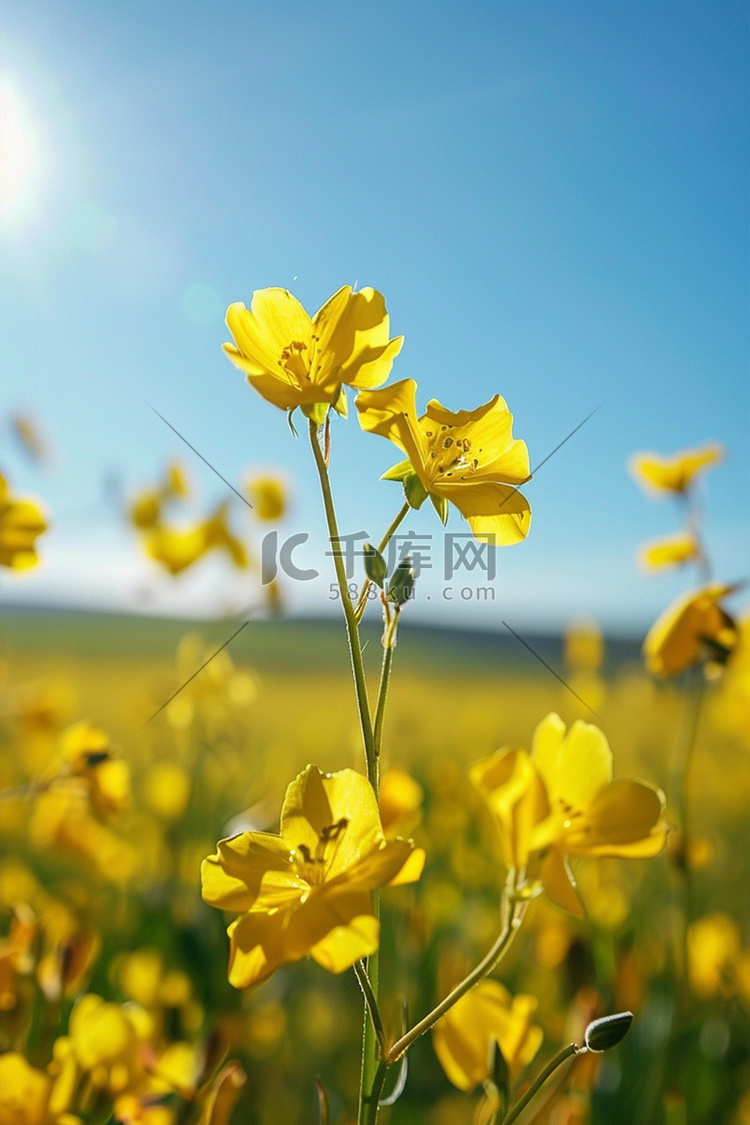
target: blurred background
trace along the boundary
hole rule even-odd
[[[320,578],[285,583],[286,611],[305,616],[333,613],[321,510],[307,441],[293,441],[282,413],[259,398],[221,353],[226,306],[266,286],[289,287],[312,314],[342,284],[377,287],[386,296],[392,332],[406,337],[390,378],[416,378],[421,406],[434,397],[453,410],[473,408],[500,392],[536,467],[593,411],[597,411],[526,486],[534,521],[526,542],[498,553],[492,596],[446,597],[442,530],[429,504],[403,527],[432,539],[431,569],[422,574],[413,620],[496,629],[504,617],[519,627],[556,631],[574,615],[591,614],[611,633],[639,633],[685,584],[684,574],[645,576],[635,561],[640,542],[680,528],[670,505],[648,502],[626,471],[627,457],[639,449],[668,454],[715,439],[726,447],[726,458],[707,478],[706,532],[719,574],[732,581],[747,575],[750,541],[746,509],[748,462],[748,9],[743,2],[557,2],[377,5],[129,0],[124,6],[85,0],[3,0],[0,44],[2,137],[0,466],[17,494],[43,498],[52,526],[40,542],[41,567],[3,580],[2,602],[205,616],[237,611],[257,596],[248,575],[221,552],[169,579],[142,552],[126,514],[135,494],[162,479],[168,463],[179,457],[191,487],[178,518],[189,521],[228,500],[233,531],[258,564],[265,530],[167,422],[240,492],[248,474],[280,476],[286,497],[279,536],[308,535],[294,561]],[[334,424],[332,469],[342,532],[379,538],[401,503],[400,486],[377,479],[397,458],[386,442],[363,435],[354,417]],[[454,510],[447,531],[469,530]]]

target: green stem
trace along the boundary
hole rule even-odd
[[[389,1065],[385,1060],[381,1059],[375,1072],[369,1094],[361,1100],[358,1125],[377,1125],[380,1103]]]
[[[398,528],[411,508],[406,501],[388,528],[378,546],[378,552],[382,554],[385,549]],[[357,622],[361,620],[367,603],[369,591],[372,584],[370,580],[366,578],[355,607],[354,612]]]
[[[399,611],[397,606],[390,619],[386,624],[383,639],[383,656],[374,725],[374,753],[379,782],[379,764],[382,744],[383,726],[391,674],[394,648],[395,648]]]
[[[320,481],[328,529],[333,553],[336,575],[345,618],[347,637],[367,766],[368,777],[372,783],[377,769],[373,747],[373,733],[358,625],[349,593],[341,547],[341,542],[331,490],[327,464],[319,443],[317,424],[310,418],[309,423],[310,441]]]
[[[539,1074],[522,1097],[514,1105],[502,1121],[502,1125],[512,1125],[529,1105],[555,1070],[570,1058],[587,1051],[587,1047],[578,1047],[575,1043],[571,1043],[555,1055]]]
[[[364,962],[360,961],[352,966],[364,996],[381,1052],[384,1050],[385,1034],[377,999],[366,968]]]
[[[389,1064],[398,1060],[412,1045],[418,1038],[433,1027],[457,1001],[479,982],[496,968],[512,942],[520,926],[528,904],[528,899],[522,900],[504,897],[503,913],[506,917],[500,934],[493,946],[482,960],[434,1009],[393,1044],[386,1056],[386,1060]]]

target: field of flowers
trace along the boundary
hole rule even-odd
[[[325,771],[359,766],[359,738],[343,639],[333,625],[262,623],[246,631],[149,722],[151,717],[232,631],[229,622],[201,634],[173,622],[10,613],[3,623],[0,1012],[0,1120],[4,1124],[109,1120],[158,1125],[177,1122],[306,1123],[317,1119],[316,1074],[327,1091],[332,1123],[355,1120],[362,997],[352,972],[332,976],[310,959],[285,966],[257,988],[241,992],[227,984],[226,916],[201,901],[199,869],[220,838],[247,827],[275,832],[286,784],[311,761]],[[580,919],[536,898],[496,978],[517,1000],[506,1012],[508,1065],[520,1089],[595,1016],[630,1009],[637,1019],[625,1041],[609,1054],[588,1054],[549,1082],[555,1096],[529,1120],[556,1122],[747,1122],[750,1037],[749,858],[747,827],[750,750],[739,688],[727,679],[705,699],[691,768],[689,854],[674,827],[662,855],[644,860],[579,858],[574,868],[587,915]],[[387,722],[380,804],[386,836],[410,835],[428,855],[420,882],[383,891],[381,1008],[387,1028],[399,1031],[403,1003],[419,1017],[488,950],[496,936],[505,868],[490,818],[466,768],[504,746],[528,747],[537,721],[554,710],[568,723],[592,717],[544,668],[498,639],[403,631]],[[534,646],[596,710],[614,752],[616,774],[669,788],[685,731],[686,685],[653,683],[632,645],[604,653],[594,631]],[[405,1092],[384,1116],[389,1122],[469,1123],[480,1099],[455,1089],[428,1034],[411,1050]],[[690,863],[690,912],[685,935],[685,864]],[[665,819],[675,827],[680,813],[670,796]]]

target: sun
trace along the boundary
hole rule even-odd
[[[0,225],[11,232],[18,232],[25,224],[34,208],[40,161],[38,144],[34,125],[11,79],[4,75],[0,80]]]

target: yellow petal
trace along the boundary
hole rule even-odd
[[[562,853],[558,848],[553,847],[546,853],[541,866],[541,874],[542,884],[546,895],[554,904],[578,917],[582,917],[584,913],[583,908],[577,893],[575,881]]]
[[[656,855],[666,842],[667,826],[661,819],[665,800],[661,791],[637,781],[618,779],[605,787],[596,797],[587,809],[580,825],[576,824],[574,831],[565,836],[565,849],[572,854],[633,857],[646,857]]]
[[[310,949],[310,954],[317,963],[331,973],[340,973],[348,969],[357,961],[369,956],[378,947],[380,931],[379,920],[372,914],[364,914],[355,917],[346,924],[336,927]]]
[[[645,545],[640,552],[640,560],[643,567],[650,570],[663,569],[672,566],[677,566],[700,556],[700,549],[695,537],[690,534],[682,534],[660,539]]]
[[[687,490],[697,473],[719,463],[723,458],[723,447],[717,443],[710,443],[701,448],[679,452],[672,457],[666,457],[653,453],[634,454],[629,463],[632,475],[645,487],[658,493],[683,492]]]
[[[424,853],[422,852],[421,862],[416,858],[413,844],[409,841],[395,839],[382,843],[381,846],[347,868],[341,878],[345,878],[346,882],[370,889],[381,886],[412,882],[419,878],[424,861]]]
[[[370,853],[377,850],[384,839],[375,794],[367,778],[356,771],[348,769],[325,775],[316,767],[308,766],[288,788],[281,815],[281,834],[290,847],[299,850],[301,844],[314,856],[324,830],[343,825],[325,851],[326,879],[332,879]]]
[[[517,489],[507,485],[488,481],[477,483],[468,480],[448,484],[441,481],[438,491],[433,484],[433,489],[453,503],[467,519],[475,537],[498,546],[506,546],[522,541],[528,534],[531,522],[531,513],[528,501]]]
[[[663,677],[675,675],[700,662],[705,650],[706,640],[714,640],[731,649],[737,638],[737,631],[732,620],[719,605],[720,601],[731,594],[737,588],[729,585],[709,584],[686,593],[670,605],[652,626],[644,641],[643,652],[647,668],[656,676]]]
[[[361,391],[355,400],[362,428],[368,432],[376,433],[390,440],[406,453],[414,469],[423,480],[427,446],[425,438],[419,425],[416,409],[416,382],[410,378],[392,384],[379,390],[371,391]]]
[[[219,842],[217,854],[209,856],[201,866],[202,896],[207,903],[220,909],[236,911],[249,910],[258,897],[263,877],[269,870],[284,871],[290,869],[290,848],[278,837],[263,833],[247,832]]]
[[[555,777],[548,784],[557,800],[573,810],[585,810],[601,790],[612,780],[612,755],[606,736],[595,725],[576,720],[572,725],[558,751]]]
[[[287,914],[283,910],[271,915],[260,912],[242,914],[227,930],[230,941],[230,956],[228,974],[229,983],[240,990],[254,986],[272,974],[280,965],[304,955],[304,951],[300,953],[286,941],[286,930]]]
[[[530,478],[530,467],[527,447],[523,441],[512,439],[513,418],[504,399],[498,394],[485,404],[471,411],[450,412],[435,399],[428,402],[425,414],[420,420],[420,425],[425,432],[441,427],[449,427],[454,442],[469,439],[470,451],[466,457],[476,455],[478,463],[474,472],[474,480],[499,481],[515,485],[525,483]]]

